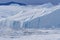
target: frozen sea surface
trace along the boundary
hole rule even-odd
[[[48,35],[34,35],[26,36],[22,36],[19,38],[6,38],[0,37],[0,40],[60,40],[60,34],[52,34]]]

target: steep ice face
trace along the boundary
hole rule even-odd
[[[42,15],[38,16],[32,20],[25,22],[23,26],[27,28],[41,28],[42,27],[42,28],[47,28],[48,29],[47,27],[49,27],[52,26],[51,28],[53,28],[53,25],[51,25],[51,24],[54,24],[55,25],[59,24],[59,21],[57,22],[57,18],[58,20],[60,19],[58,18],[59,16],[58,15],[60,15],[58,10],[60,9],[60,5],[53,7],[52,8],[48,9],[48,12],[45,11]],[[56,12],[56,16],[54,12]],[[51,15],[51,16],[48,16],[48,15]],[[52,20],[55,19],[55,21]],[[53,16],[52,18],[51,16]],[[45,27],[46,25],[47,27]],[[52,23],[50,24],[50,23]],[[57,11],[57,12],[56,11]],[[57,14],[58,13],[58,14]],[[55,15],[55,16],[54,15]],[[56,18],[55,18],[56,17]],[[48,20],[47,20],[48,19]],[[52,22],[51,21],[52,21]],[[49,26],[48,26],[49,25]]]
[[[39,7],[39,9],[38,9],[38,6],[34,8],[32,7],[31,6],[29,7],[28,5],[26,8],[25,7],[22,8],[23,10],[22,10],[20,12],[15,15],[7,18],[7,20],[9,25],[8,26],[13,26],[14,27],[13,25],[14,21],[17,21],[18,22],[19,20],[20,24],[19,25],[21,25],[18,27],[16,28],[23,27],[24,22],[29,21],[29,20],[32,20],[42,15],[41,14],[43,14],[47,10],[47,7],[43,7],[46,6],[46,5],[43,6],[42,4],[41,7]],[[12,25],[10,25],[11,23]],[[47,4],[48,5],[48,4]],[[49,7],[49,6],[48,7]],[[24,9],[23,8],[24,8]],[[16,24],[15,25],[16,25]]]
[[[60,17],[59,19],[60,15],[60,7],[59,9],[52,12],[51,13],[51,14],[44,16],[39,19],[41,19],[40,22],[41,24],[40,25],[43,29],[43,27],[47,29],[51,28],[55,29],[53,28],[58,29],[60,29]]]
[[[0,6],[1,11],[0,9],[1,14],[0,12],[1,15],[0,24],[2,24],[1,27],[3,26],[4,28],[4,24],[6,28],[7,27],[14,29],[12,30],[19,30],[25,27],[36,27],[36,28],[40,27],[40,18],[42,17],[50,14],[54,11],[60,9],[60,5],[54,6],[49,3],[50,4],[45,4],[41,5],[37,6],[39,5],[35,6],[30,5],[26,6],[22,6],[16,5],[18,6],[14,5],[4,6]],[[3,13],[3,11],[4,11],[4,12]],[[7,26],[7,24],[8,24],[8,25]]]
[[[36,29],[43,29],[43,28],[47,28],[48,29],[48,27],[50,27],[51,25],[54,27],[54,25],[60,24],[59,22],[60,21],[60,19],[58,18],[60,16],[60,5],[54,6],[51,4],[49,2],[48,4],[43,4],[43,5],[27,5],[27,6],[21,6],[21,5],[13,5],[13,4],[7,6],[0,6],[0,31],[1,33],[0,33],[1,35],[12,35],[13,36],[24,34],[25,35],[25,34],[27,32],[28,33],[28,31],[30,32],[31,31],[31,32],[35,32],[35,31],[37,32],[37,30]],[[30,27],[31,29],[35,29],[35,30],[32,30],[32,31],[30,30]],[[28,31],[25,28],[27,28],[28,29]],[[58,19],[58,22],[57,22],[57,19]],[[59,27],[60,25],[58,25]],[[46,25],[48,25],[46,26]],[[47,26],[49,26],[47,27]],[[26,32],[24,33],[24,32]],[[46,21],[47,20],[47,21]],[[56,22],[55,21],[56,21]],[[28,28],[29,28],[29,29]],[[43,31],[42,31],[43,32]],[[30,33],[29,34],[30,34]]]

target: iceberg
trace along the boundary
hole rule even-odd
[[[0,6],[0,31],[2,31],[1,33],[3,33],[4,36],[6,34],[6,35],[12,35],[13,36],[19,35],[20,36],[20,35],[26,35],[27,34],[28,35],[28,34],[33,34],[33,30],[32,30],[32,32],[27,32],[30,31],[30,30],[27,31],[26,29],[35,29],[34,33],[36,31],[37,32],[36,29],[58,29],[60,25],[60,19],[59,19],[59,16],[60,16],[60,5],[57,5],[55,6],[50,3],[47,4],[43,4],[43,5],[26,5],[26,6],[17,5],[16,4],[14,5],[14,4],[8,5],[8,6],[3,5],[3,6],[2,5]],[[48,33],[48,32],[45,32],[45,33]],[[44,31],[42,33],[44,33]],[[37,35],[38,33],[36,33]],[[58,26],[58,27],[57,26]],[[40,31],[41,32],[41,31]],[[2,35],[2,34],[1,35]]]
[[[41,24],[43,21],[41,21],[43,16],[45,16],[49,14],[52,14],[52,12],[59,9],[59,4],[58,6],[54,6],[50,3],[41,5],[34,6],[30,5],[26,6],[18,6],[14,5],[4,6],[0,6],[1,10],[0,9],[1,13],[0,12],[1,16],[1,20],[0,21],[2,21],[1,23],[2,25],[6,25],[6,27],[9,27],[14,29],[17,30],[20,28],[20,29],[23,28],[36,28],[34,27],[39,28],[41,27],[40,24],[43,25],[44,24]],[[5,22],[6,24],[3,23]],[[11,9],[12,9],[12,10],[11,11]],[[4,11],[4,12],[3,13],[3,11]],[[8,24],[8,25],[7,26],[7,24]],[[3,20],[4,20],[4,21],[3,21]]]
[[[38,10],[38,6],[34,8],[33,9],[30,5],[31,8],[28,7],[28,9],[23,8],[26,10],[23,10],[15,15],[7,18],[8,22],[11,24],[15,21],[19,21],[21,23],[19,27],[16,28],[22,28],[20,27],[24,28],[25,21],[26,22],[32,20],[38,17],[42,14],[43,14],[44,11],[47,11],[47,7],[45,8],[44,6],[48,5],[48,8],[50,4],[52,6],[50,3],[48,4],[41,5],[41,6]],[[32,28],[33,23],[31,26]],[[13,21],[13,22],[12,23],[12,21]],[[17,23],[17,25],[18,25],[18,24]],[[28,25],[28,24],[27,23],[27,25]],[[37,25],[38,25],[38,24],[37,23]],[[13,27],[14,27],[14,26],[13,25]],[[27,27],[27,26],[26,25],[26,27]]]

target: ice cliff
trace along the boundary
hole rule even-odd
[[[25,28],[38,28],[42,29],[43,28],[48,28],[46,29],[51,28],[54,26],[54,29],[56,25],[57,26],[59,27],[60,21],[59,16],[60,18],[60,5],[58,5],[54,6],[53,4],[49,3],[41,5],[29,5],[23,6],[15,4],[11,4],[7,6],[3,5],[0,6],[0,28],[6,28],[4,27],[9,28],[16,30],[19,30]]]

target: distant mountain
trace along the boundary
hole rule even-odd
[[[0,4],[1,5],[5,5],[16,4],[21,5],[25,5],[27,4],[15,2],[11,1],[13,2],[1,3]]]

